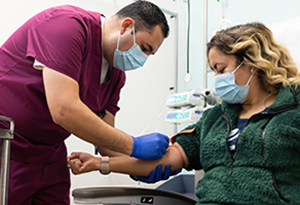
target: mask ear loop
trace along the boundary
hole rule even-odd
[[[249,84],[253,76],[253,74],[252,74],[249,79],[246,85],[250,85]],[[251,73],[253,73],[253,69],[251,69]]]
[[[242,66],[243,62],[243,60],[238,67],[232,72],[233,74]]]
[[[118,37],[117,46],[117,50],[119,50],[119,44],[121,31],[120,30]]]
[[[117,46],[117,50],[119,50],[119,44],[121,32],[120,30],[118,37]],[[133,25],[133,41],[135,45],[135,28]]]
[[[133,24],[133,41],[135,45],[135,26]]]

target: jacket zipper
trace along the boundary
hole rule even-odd
[[[228,139],[229,136],[231,131],[230,121],[228,116],[226,112],[223,113],[223,117],[225,120],[227,125],[228,133],[226,137],[226,143],[228,150],[230,153],[230,170],[228,175],[231,175],[233,170],[234,154],[232,151],[230,151]]]
[[[230,176],[232,174],[233,170],[234,154],[231,150],[230,155],[230,171],[228,175]]]
[[[264,157],[264,145],[266,129],[268,124],[272,118],[272,117],[268,119],[268,121],[260,128],[264,129],[262,135],[261,150],[261,156]]]
[[[275,173],[272,173],[273,187],[274,185],[275,190],[279,196],[279,198],[286,202],[286,203],[290,203],[290,200],[287,199],[283,196],[278,187],[275,179]]]

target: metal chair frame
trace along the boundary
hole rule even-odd
[[[12,140],[13,139],[15,124],[13,120],[11,118],[0,115],[0,120],[2,121],[6,121],[10,123],[10,129],[0,129],[0,139],[2,139],[2,145],[1,164],[0,183],[0,204],[2,205],[6,205],[7,203],[8,193],[8,189],[9,169],[10,149],[10,140]]]

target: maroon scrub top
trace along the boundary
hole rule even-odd
[[[50,8],[36,15],[30,19],[23,25],[4,43],[0,49],[0,114],[12,118],[15,122],[15,134],[14,138],[11,142],[11,158],[17,160],[30,163],[45,164],[55,161],[61,157],[66,155],[66,149],[63,141],[71,134],[58,125],[53,122],[46,101],[42,75],[42,71],[32,67],[35,59],[48,67],[64,74],[72,78],[78,82],[80,90],[80,98],[92,111],[98,114],[105,109],[114,115],[119,110],[118,103],[121,89],[124,85],[125,81],[125,73],[113,67],[108,71],[106,82],[100,85],[101,69],[102,64],[101,29],[101,14],[84,10],[80,8],[66,5]],[[0,127],[8,128],[8,125],[4,122],[0,122]]]

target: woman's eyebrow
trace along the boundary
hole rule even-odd
[[[215,63],[213,67],[213,68],[217,69],[217,66],[220,65],[225,64],[223,63]]]

